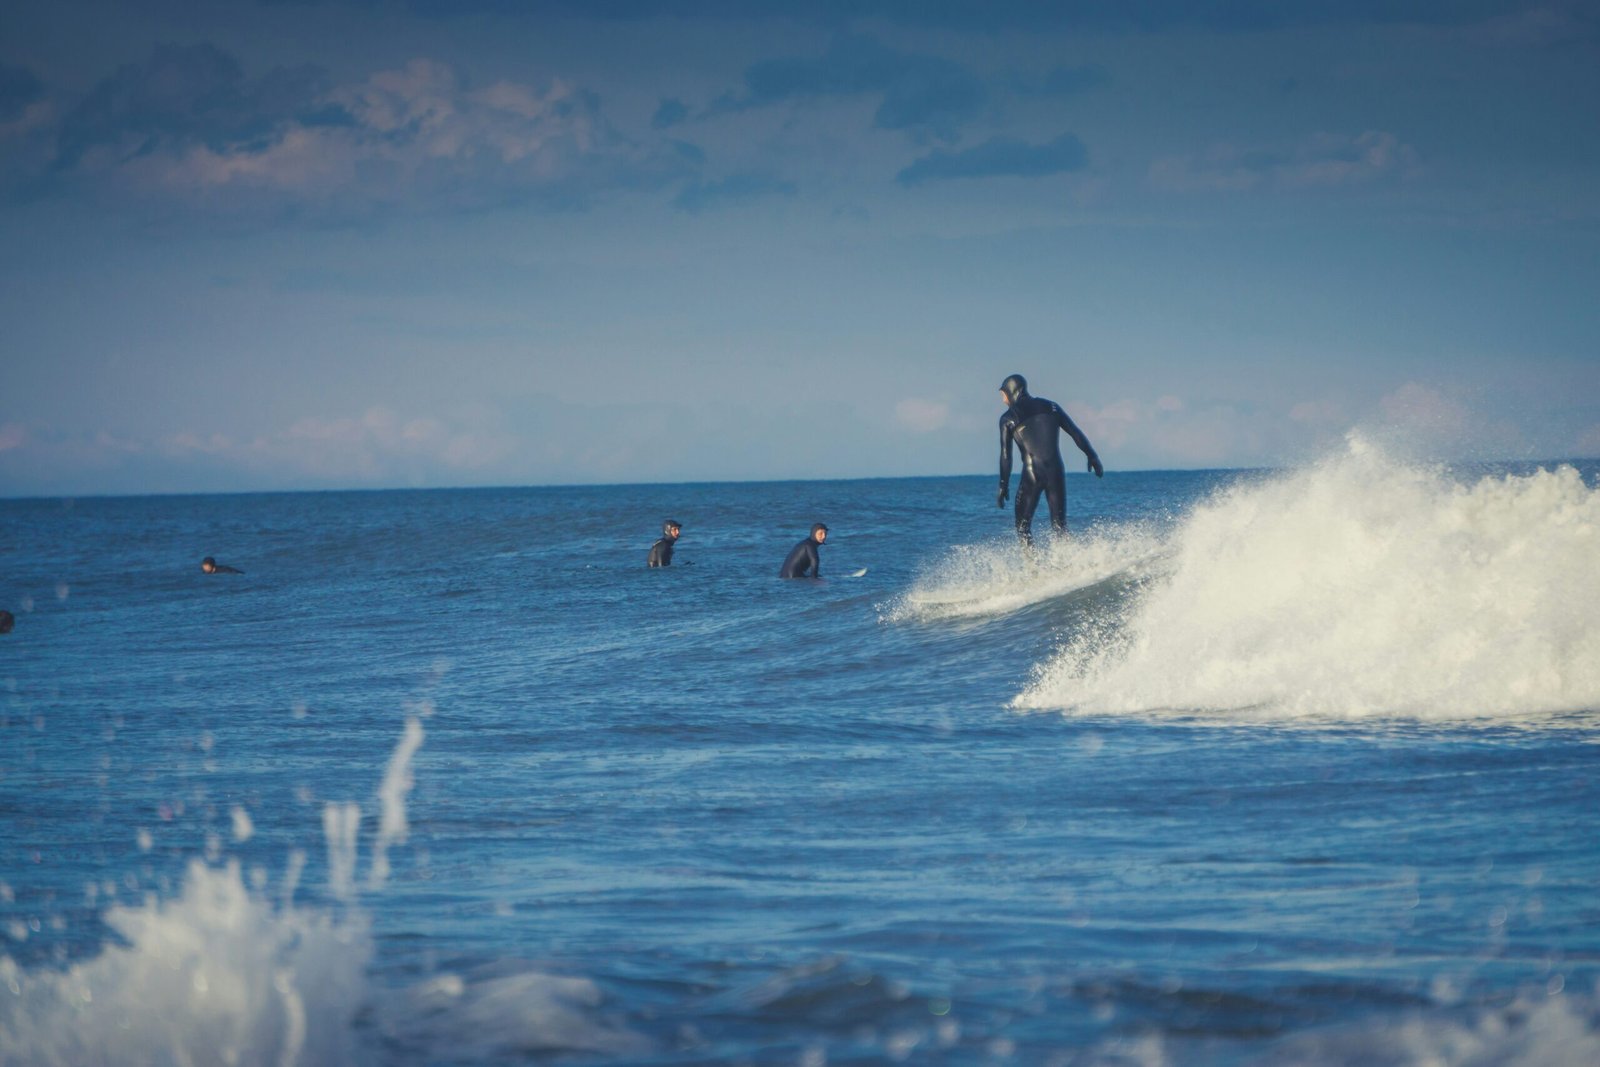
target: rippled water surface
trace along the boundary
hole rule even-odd
[[[0,658],[0,1062],[33,1063],[865,1063],[1588,1063],[1600,1061],[1600,565],[1600,495],[1595,464],[1449,472],[1389,463],[1358,444],[1317,467],[1290,473],[1121,473],[1068,479],[1072,542],[1021,555],[987,478],[0,502],[0,604],[18,615]],[[821,582],[776,580],[785,551],[818,519],[830,525]],[[685,523],[674,568],[642,566],[662,517]],[[246,573],[204,577],[204,554]]]

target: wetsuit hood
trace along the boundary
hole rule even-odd
[[[816,535],[820,532],[827,532],[828,530],[825,524],[817,523],[811,527],[811,539],[816,540]]]
[[[670,541],[675,540],[677,536],[672,533],[673,528],[681,530],[682,524],[676,520],[669,519],[664,521],[662,529],[662,537]]]
[[[1015,405],[1018,400],[1028,395],[1028,389],[1026,380],[1021,374],[1012,374],[1005,379],[1000,386],[1001,390],[1006,396],[1009,404]]]

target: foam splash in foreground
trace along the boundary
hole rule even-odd
[[[1438,470],[1400,465],[1353,434],[1344,452],[1316,466],[1265,482],[1236,485],[1194,509],[1172,534],[1166,574],[1146,586],[1115,619],[1085,629],[1066,645],[1017,699],[1017,706],[1091,713],[1254,710],[1271,716],[1314,717],[1516,718],[1600,709],[1600,498],[1571,466],[1463,483]]]
[[[407,1046],[401,1060],[428,1060],[469,1051],[490,1063],[510,1050],[550,1049],[617,1050],[634,1047],[629,1035],[590,1021],[587,1013],[601,998],[593,982],[528,971],[482,977],[439,974],[411,990],[385,991],[367,979],[374,952],[370,917],[357,901],[356,877],[361,811],[356,803],[329,804],[323,809],[331,895],[341,903],[331,908],[296,907],[293,900],[305,856],[292,852],[275,902],[263,882],[248,888],[235,859],[217,868],[196,860],[189,863],[179,897],[108,909],[102,919],[123,941],[65,969],[22,967],[8,955],[0,955],[0,1064],[60,1065],[229,1064],[240,1067],[357,1064],[383,1059],[372,1049],[372,1028]],[[406,839],[405,797],[411,788],[410,760],[424,739],[420,722],[412,717],[394,751],[378,793],[380,812],[366,888],[381,890],[389,872],[388,848]],[[359,1013],[372,1019],[366,1035],[356,1022]]]

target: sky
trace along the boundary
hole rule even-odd
[[[1589,0],[1089,0],[1073,2],[661,0],[8,0],[0,17],[0,496],[901,476],[993,472],[998,456],[999,381],[1014,371],[1069,410],[1110,470],[1272,466],[1312,460],[1358,430],[1440,459],[1550,459],[1600,456],[1600,14]]]

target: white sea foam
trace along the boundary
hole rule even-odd
[[[1272,1055],[1260,1058],[1262,1063],[1346,1064],[1357,1063],[1379,1067],[1431,1067],[1438,1064],[1465,1067],[1563,1067],[1567,1065],[1600,1063],[1600,1014],[1594,994],[1549,994],[1539,991],[1520,995],[1504,1008],[1481,1009],[1469,1014],[1446,1010],[1410,1013],[1389,1023],[1352,1025],[1298,1035],[1282,1041]]]
[[[1437,469],[1402,465],[1353,435],[1342,453],[1318,465],[1262,482],[1240,483],[1194,509],[1171,535],[1165,574],[1148,584],[1116,617],[1084,628],[1044,667],[1016,705],[1091,713],[1222,711],[1300,717],[1400,716],[1427,719],[1491,718],[1502,721],[1600,709],[1600,496],[1570,467],[1463,482]]]
[[[378,1029],[406,1047],[405,1062],[471,1056],[493,1063],[504,1055],[535,1050],[623,1051],[640,1047],[627,1030],[590,1017],[602,996],[593,982],[523,969],[511,974],[436,976],[409,990],[388,990],[368,980],[374,949],[370,918],[357,897],[358,804],[325,806],[331,907],[296,906],[294,900],[306,854],[291,850],[276,892],[262,879],[247,887],[236,859],[217,866],[191,860],[178,896],[110,907],[102,919],[122,939],[67,967],[25,966],[0,954],[0,1064],[94,1067],[101,1065],[229,1064],[238,1067],[313,1067],[382,1062],[371,1031]],[[392,756],[379,793],[381,812],[367,886],[380,888],[387,873],[387,848],[405,839],[411,759],[423,741],[422,727],[413,717]],[[355,1024],[359,1014],[373,1020],[365,1030]]]
[[[1466,1010],[1438,1007],[1411,1010],[1388,1017],[1303,1031],[1271,1042],[1261,1053],[1205,1054],[1189,1040],[1150,1033],[1124,1035],[1105,1040],[1079,1051],[1070,1062],[1088,1067],[1178,1067],[1190,1063],[1241,1062],[1256,1067],[1291,1064],[1307,1067],[1342,1067],[1356,1063],[1369,1067],[1567,1067],[1600,1062],[1600,1002],[1594,994],[1564,995],[1529,990],[1504,1006]]]
[[[0,958],[0,1062],[47,1065],[218,1063],[249,1065],[333,1064],[355,1062],[356,1046],[352,1022],[363,1001],[372,942],[365,915],[358,910],[337,912],[276,907],[244,885],[236,860],[218,868],[191,861],[179,897],[108,910],[103,919],[125,942],[64,970],[22,968],[8,956]]]
[[[1030,555],[1022,554],[1013,539],[978,545],[956,546],[905,593],[881,609],[880,616],[885,622],[979,619],[1005,615],[1036,604],[1047,602],[1120,576],[1136,579],[1148,576],[1159,564],[1163,548],[1162,538],[1145,527],[1122,527],[1114,531],[1100,530],[1035,549]]]

